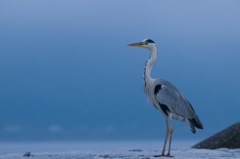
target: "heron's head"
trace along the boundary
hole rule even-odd
[[[155,44],[153,40],[149,39],[144,39],[143,41],[135,43],[129,44],[128,45],[128,46],[132,46],[146,48],[150,49],[156,46],[155,45]]]

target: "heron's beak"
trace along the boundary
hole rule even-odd
[[[128,44],[128,46],[132,46],[141,47],[143,44],[143,42],[138,42],[136,43]]]

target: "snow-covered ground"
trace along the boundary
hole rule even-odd
[[[152,142],[84,142],[76,143],[72,142],[46,143],[0,143],[0,159],[27,159],[25,158],[34,159],[151,159],[155,158],[154,155],[158,155],[161,153],[162,143],[161,141],[157,142],[156,141]],[[221,149],[213,150],[193,149],[189,147],[197,142],[182,141],[174,142],[171,153],[175,159],[232,159],[230,158],[240,159],[240,149]],[[30,151],[30,155],[31,156],[27,157],[23,155]]]

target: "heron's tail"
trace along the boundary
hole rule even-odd
[[[192,132],[195,133],[196,133],[195,127],[199,129],[203,129],[203,126],[201,122],[198,118],[191,118],[193,119],[188,119],[188,122]]]

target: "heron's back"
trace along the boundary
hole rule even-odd
[[[199,118],[191,104],[187,99],[187,98],[183,96],[181,92],[172,84],[170,82],[163,79],[156,79],[154,82],[153,88],[151,92],[151,99],[155,107],[163,112],[165,116],[167,116],[177,120],[184,121],[189,125],[193,133],[195,133],[196,132],[195,127],[203,130],[203,126]]]

